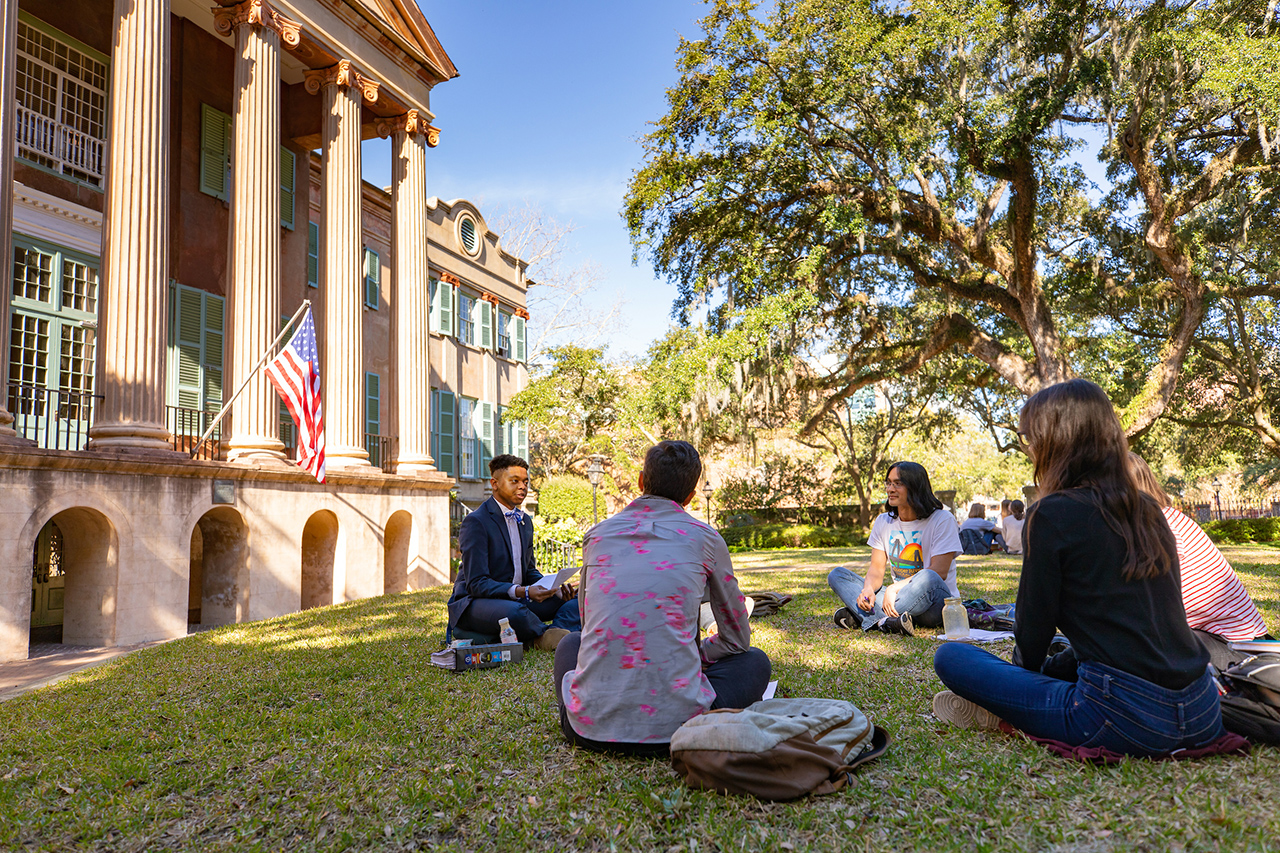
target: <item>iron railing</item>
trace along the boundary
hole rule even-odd
[[[93,422],[95,402],[103,397],[84,391],[57,389],[19,383],[10,383],[8,407],[14,418],[14,428],[21,436],[35,442],[40,448],[60,450],[82,450],[87,443],[89,430]]]
[[[580,546],[548,539],[542,539],[535,542],[533,546],[538,568],[544,575],[556,573],[566,567],[580,564]]]
[[[381,469],[387,473],[392,473],[394,462],[392,455],[392,437],[373,434],[365,434],[365,448],[369,455],[370,464]]]
[[[218,412],[214,411],[174,406],[166,406],[166,425],[171,435],[171,447],[199,459],[220,461],[224,459],[221,446],[221,439],[229,423],[229,417],[224,417],[218,424],[209,438],[200,443],[201,437],[209,427]]]
[[[103,162],[106,142],[18,104],[17,108],[17,144],[21,153],[25,150],[37,162],[50,161],[53,168],[61,172],[100,185],[104,175]]]

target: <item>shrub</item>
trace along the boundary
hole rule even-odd
[[[585,527],[583,523],[576,519],[568,518],[551,521],[542,516],[538,516],[534,520],[536,537],[539,541],[550,540],[561,543],[580,546],[584,540]]]
[[[1270,542],[1280,540],[1280,518],[1258,518],[1254,519],[1225,519],[1206,523],[1202,526],[1208,536],[1215,542],[1221,544],[1242,544],[1258,542]]]
[[[861,530],[846,528],[827,528],[814,525],[753,524],[730,527],[720,531],[727,544],[734,550],[750,550],[780,548],[823,548],[852,546],[865,542],[865,536]]]
[[[540,485],[538,491],[538,514],[550,521],[565,519],[592,519],[592,488],[587,480],[571,475],[558,475],[546,479]],[[599,496],[603,505],[603,495]]]

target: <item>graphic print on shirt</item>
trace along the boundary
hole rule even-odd
[[[923,554],[920,542],[920,530],[907,531],[893,530],[889,532],[887,556],[890,568],[895,578],[904,579],[912,577],[924,568]]]

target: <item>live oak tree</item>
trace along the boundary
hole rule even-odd
[[[835,359],[827,373],[807,379],[826,399],[805,425],[809,432],[862,386],[911,374],[950,349],[972,357],[974,385],[1021,396],[1077,374],[1079,349],[1132,324],[1145,328],[1151,344],[1130,359],[1142,372],[1108,384],[1124,391],[1123,418],[1131,434],[1143,433],[1165,411],[1202,323],[1216,299],[1277,294],[1274,277],[1242,290],[1210,274],[1212,258],[1199,218],[1247,180],[1271,188],[1280,167],[1280,50],[1274,2],[1083,2],[779,0],[769,14],[744,0],[716,0],[698,40],[682,42],[677,53],[681,79],[668,93],[669,109],[645,141],[646,161],[632,180],[624,212],[637,250],[680,286],[680,310],[710,305],[713,321],[726,306],[751,305],[771,295],[812,295],[807,327]],[[1093,137],[1108,168],[1111,188],[1096,189],[1076,161]],[[1087,358],[1090,370],[1109,366]]]

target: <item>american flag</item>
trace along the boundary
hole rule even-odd
[[[298,464],[311,473],[322,484],[325,480],[325,446],[318,358],[315,330],[310,308],[287,345],[268,365],[265,372],[284,402],[298,428]]]

